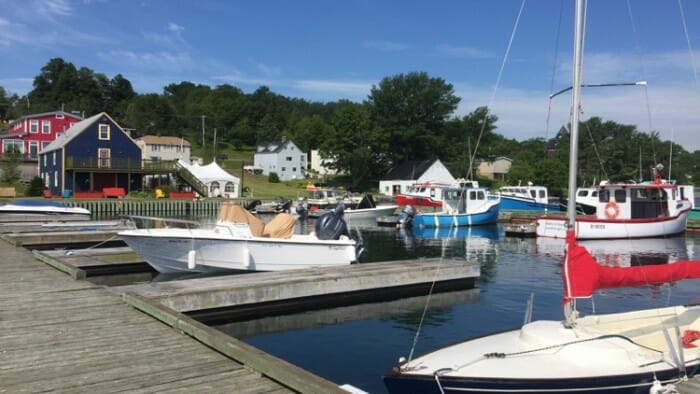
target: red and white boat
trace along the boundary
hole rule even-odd
[[[598,196],[595,215],[577,216],[574,228],[576,239],[618,239],[660,237],[683,233],[687,224],[687,219],[692,207],[691,202],[686,198],[677,185],[661,182],[658,178],[655,182],[647,184],[609,184],[597,186]],[[564,238],[566,234],[566,221],[564,217],[543,216],[536,219],[536,236],[546,237]]]
[[[396,195],[396,199],[397,205],[402,206],[411,205],[421,207],[432,207],[441,208],[443,205],[443,193],[445,189],[453,187],[478,187],[478,181],[467,181],[461,180],[454,184],[442,182],[431,182],[431,181],[415,183],[411,185],[405,193]]]

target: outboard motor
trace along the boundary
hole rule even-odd
[[[401,211],[398,216],[399,220],[399,225],[407,228],[411,228],[413,223],[413,218],[417,213],[415,208],[411,205],[406,205]]]
[[[278,212],[282,212],[289,213],[292,202],[292,201],[288,199],[280,202],[276,207],[276,211]]]
[[[335,240],[339,239],[341,235],[349,236],[347,225],[343,218],[334,212],[328,212],[319,217],[316,222],[315,229],[316,237],[321,240]]]
[[[338,216],[342,218],[344,214],[345,206],[346,205],[342,202],[339,202],[336,206],[333,212]]]
[[[300,218],[304,219],[307,215],[307,210],[302,201],[299,201],[295,209],[296,209],[296,212]]]
[[[261,200],[254,200],[244,206],[244,209],[251,211],[261,204]]]

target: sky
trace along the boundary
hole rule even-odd
[[[57,57],[111,78],[121,73],[138,93],[161,93],[165,85],[187,81],[214,87],[228,83],[250,93],[262,86],[287,97],[323,102],[345,99],[361,103],[382,79],[412,72],[424,72],[453,86],[455,95],[462,99],[454,116],[465,116],[480,106],[488,106],[498,118],[496,133],[521,141],[530,138],[550,138],[568,122],[572,98],[568,93],[549,99],[550,94],[571,86],[573,0],[402,0],[299,0],[293,1],[271,0],[0,0],[0,87],[22,96],[32,89],[33,79],[50,60]],[[672,140],[689,151],[700,150],[700,84],[698,80],[700,53],[700,0],[590,0],[587,9],[583,84],[647,82],[646,86],[585,88],[581,97],[582,121],[594,115],[618,123],[636,125],[640,132],[658,131],[661,140]],[[581,144],[589,143],[582,134]]]

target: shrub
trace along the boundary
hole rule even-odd
[[[45,188],[44,181],[40,176],[34,176],[30,181],[26,188],[25,195],[32,197],[42,196]]]
[[[280,180],[278,174],[275,172],[271,172],[268,177],[268,182],[273,183],[280,183]]]

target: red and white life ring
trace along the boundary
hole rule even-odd
[[[612,200],[607,203],[606,204],[604,208],[605,215],[610,219],[614,219],[618,217],[620,213],[620,209],[618,204],[613,200]]]

